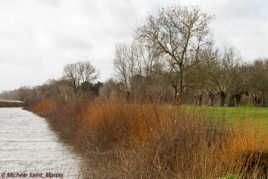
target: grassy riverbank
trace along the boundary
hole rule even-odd
[[[15,101],[3,100],[0,99],[0,107],[23,107],[24,105],[24,103],[19,101]]]
[[[53,128],[66,138],[68,138],[75,147],[87,160],[87,165],[92,168],[87,171],[87,175],[97,178],[207,178],[218,178],[228,174],[236,176],[248,176],[251,178],[257,178],[261,176],[266,176],[266,169],[268,161],[268,142],[264,128],[258,128],[261,123],[255,123],[259,120],[266,121],[266,109],[262,108],[245,107],[233,108],[219,108],[186,106],[181,107],[162,104],[143,104],[136,101],[128,102],[121,99],[111,99],[103,101],[97,100],[92,101],[86,100],[76,100],[69,102],[62,100],[41,100],[43,101],[28,104],[28,109],[42,116],[46,117]]]

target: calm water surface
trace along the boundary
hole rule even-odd
[[[71,147],[59,141],[54,132],[49,129],[48,125],[44,119],[20,108],[0,108],[0,178],[2,173],[15,173],[15,174],[23,172],[29,176],[23,178],[29,178],[30,173],[34,174],[39,173],[45,176],[47,172],[54,174],[63,174],[65,178],[78,178],[77,176],[79,172],[79,165],[81,160],[78,155],[74,154]]]

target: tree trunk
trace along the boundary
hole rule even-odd
[[[262,106],[265,107],[266,107],[266,103],[265,94],[263,93],[261,97],[262,99]]]
[[[77,95],[78,89],[76,88],[78,88],[75,81],[73,81],[73,87],[75,95]]]
[[[253,97],[253,102],[256,107],[257,104],[257,96],[255,94]]]
[[[241,102],[241,94],[237,94],[235,97],[236,101],[236,105],[239,106]]]
[[[198,105],[198,96],[196,95],[194,95],[194,104],[197,105]]]
[[[180,86],[178,87],[180,87],[179,102],[181,104],[183,104],[183,81],[184,81],[183,77],[184,79],[183,74],[183,64],[180,64]]]
[[[176,104],[177,104],[178,98],[178,89],[176,85],[172,85],[172,86],[174,90],[174,99]]]
[[[126,98],[128,102],[130,98],[130,92],[128,90],[126,93]]]
[[[198,105],[201,106],[202,105],[202,101],[203,97],[202,94],[198,96]]]
[[[225,104],[225,98],[226,96],[224,92],[222,90],[220,93],[220,106],[222,106],[222,108]]]
[[[229,99],[229,103],[228,106],[230,107],[234,107],[235,105],[235,100],[234,102],[235,98],[232,94]]]
[[[210,104],[208,105],[213,106],[214,106],[214,101],[215,97],[214,94],[210,93],[209,94]]]

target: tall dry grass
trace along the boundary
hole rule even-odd
[[[71,142],[84,157],[86,166],[90,168],[84,175],[93,176],[96,178],[218,178],[227,174],[231,174],[242,177],[255,178],[267,177],[268,157],[268,143],[265,137],[257,134],[250,126],[232,125],[234,126],[227,125],[215,115],[212,119],[207,119],[203,112],[178,107],[165,105],[158,103],[142,103],[138,101],[127,101],[122,99],[94,100],[79,99],[72,101],[59,100],[45,100],[29,105],[31,110],[47,118],[52,127],[63,136],[71,140]]]

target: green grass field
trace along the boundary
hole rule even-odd
[[[212,107],[206,106],[184,106],[187,110],[192,111],[190,112],[195,111],[201,115],[204,115],[206,118],[211,119],[223,120],[230,124],[238,124],[236,123],[245,124],[249,124],[259,128],[265,129],[268,133],[268,108],[266,107],[259,107],[247,105],[240,105],[242,106],[234,107],[226,107],[228,106],[222,107],[216,106]]]

